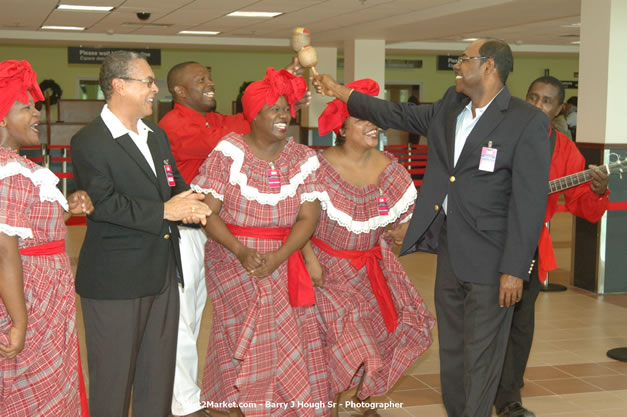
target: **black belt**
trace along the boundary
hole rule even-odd
[[[202,226],[199,224],[187,224],[180,222],[178,223],[178,227],[182,227],[194,229],[201,229]]]

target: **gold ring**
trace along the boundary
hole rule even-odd
[[[195,208],[193,205],[192,207],[192,212],[196,211],[195,210]]]

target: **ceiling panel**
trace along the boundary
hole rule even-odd
[[[99,6],[111,6],[116,7],[121,5],[128,0],[59,0],[53,2],[56,3],[71,5],[78,5]]]
[[[37,0],[37,5],[31,5],[36,7],[25,7],[24,0],[2,0],[2,13],[0,13],[0,27],[3,29],[14,29],[19,28],[35,30],[41,26],[47,17],[56,6],[57,0]]]
[[[217,13],[213,11],[205,10],[191,10],[188,8],[183,8],[165,15],[157,20],[158,23],[168,23],[185,25],[190,26],[196,25],[213,20],[218,19],[223,16],[223,13]]]
[[[107,13],[79,12],[74,11],[54,10],[44,22],[45,25],[55,25],[76,26],[89,27],[106,18]]]
[[[2,0],[2,13],[0,17],[0,43],[3,30],[11,32],[9,39],[14,39],[14,29],[36,31],[44,24],[88,26],[88,33],[114,34],[133,33],[149,35],[170,35],[184,29],[222,31],[224,36],[245,36],[251,38],[250,46],[255,48],[255,38],[288,39],[294,26],[304,26],[311,30],[314,45],[342,47],[345,40],[359,38],[385,40],[389,43],[419,41],[454,41],[471,36],[489,36],[499,37],[511,42],[569,45],[573,39],[562,35],[578,34],[578,28],[562,28],[562,24],[579,22],[580,0],[309,0],[61,0],[68,4],[109,5],[117,7],[109,14],[61,11],[54,10],[59,0]],[[235,10],[281,11],[285,14],[272,19],[225,17],[225,14]],[[152,13],[147,24],[165,24],[169,26],[125,26],[124,24],[140,22],[136,15],[139,10]],[[57,36],[57,32],[49,32],[51,41]],[[258,47],[263,47],[263,41],[259,40]]]
[[[150,11],[164,8],[171,9],[176,9],[188,5],[192,5],[194,2],[194,0],[169,0],[165,1],[151,0],[126,0],[120,6],[124,8],[148,10]],[[209,0],[210,2],[213,0]]]

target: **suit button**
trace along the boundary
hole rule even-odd
[[[436,204],[434,207],[434,208],[436,212],[439,211],[439,207],[440,209],[439,205]]]
[[[454,176],[452,176],[449,178],[450,182],[455,182],[455,180],[456,180]]]
[[[165,239],[169,239],[170,238],[170,234],[166,234],[162,237]]]

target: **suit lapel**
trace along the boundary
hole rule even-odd
[[[171,165],[171,161],[165,160],[162,158],[162,154],[161,149],[157,140],[154,132],[149,131],[147,140],[148,146],[150,150],[157,175],[158,184],[160,193],[162,198],[166,199],[168,195],[168,190],[167,179],[165,175],[165,171],[163,167],[167,164]]]
[[[453,168],[454,154],[454,148],[457,122],[457,118],[462,109],[468,104],[469,100],[467,97],[460,95],[461,99],[452,107],[446,117],[445,131],[446,147],[447,145],[448,167],[451,172]]]
[[[457,165],[461,165],[468,156],[472,153],[473,149],[485,142],[492,131],[498,126],[505,116],[504,112],[508,107],[511,95],[505,86],[502,91],[495,97],[493,102],[488,107],[468,136],[458,160]],[[477,165],[480,162],[476,161]]]
[[[159,189],[158,179],[146,160],[144,156],[135,144],[128,134],[115,139],[116,143],[121,146],[138,165],[154,185]]]

